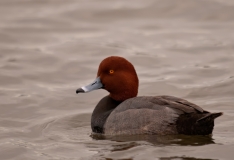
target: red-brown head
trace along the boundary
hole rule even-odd
[[[113,99],[119,101],[123,101],[130,98],[135,97],[137,96],[139,83],[137,75],[133,65],[128,61],[125,59],[121,57],[116,56],[112,56],[106,58],[100,63],[97,75],[97,79],[91,84],[87,86],[82,87],[77,90],[77,93],[82,92],[89,92],[89,91],[97,89],[102,88],[108,91]]]

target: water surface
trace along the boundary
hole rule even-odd
[[[234,93],[234,2],[230,0],[131,0],[127,1],[101,0],[0,0],[0,7],[0,155],[1,159],[34,160],[68,160],[99,159],[109,160],[113,159],[136,160],[152,159],[165,160],[232,160],[234,156],[233,150],[234,146],[234,101],[233,97]],[[79,87],[92,82],[96,76],[97,68],[101,60],[109,55],[116,55],[125,57],[134,64],[140,79],[139,95],[171,95],[183,98],[195,103],[212,112],[223,111],[224,115],[216,120],[213,136],[133,136],[113,137],[91,136],[90,121],[91,114],[98,101],[108,93],[104,89],[85,94],[76,95],[75,90]]]

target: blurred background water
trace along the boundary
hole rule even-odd
[[[234,98],[234,0],[228,0],[106,0],[0,0],[0,156],[2,160],[14,159],[21,160],[63,160],[98,159],[110,160],[114,159],[131,160],[155,159],[162,160],[232,160],[234,156],[233,150],[234,146]],[[167,136],[161,137],[155,136],[95,137],[91,137],[90,117],[96,103],[108,93],[104,90],[100,90],[86,94],[75,95],[75,90],[79,87],[92,82],[96,75],[97,69],[101,60],[110,55],[123,56],[133,63],[139,76],[140,82],[139,95],[171,95],[184,98],[201,106],[206,110],[213,112],[221,111],[225,114],[215,121],[215,128],[212,137],[202,136]]]

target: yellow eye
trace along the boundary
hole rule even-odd
[[[114,70],[109,70],[109,73],[112,74],[114,73]]]

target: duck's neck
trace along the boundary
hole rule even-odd
[[[113,99],[109,96],[105,96],[105,97],[101,99],[95,108],[92,114],[91,121],[91,123],[92,131],[96,133],[104,133],[104,128],[103,128],[106,121],[106,120],[110,114],[122,101],[117,101]]]

